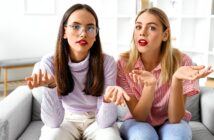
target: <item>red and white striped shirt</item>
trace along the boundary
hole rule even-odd
[[[154,126],[160,125],[164,123],[168,118],[168,109],[169,97],[171,93],[172,95],[171,85],[167,83],[163,84],[159,83],[158,81],[155,91],[155,95],[152,106],[151,110],[147,119],[147,122]],[[125,67],[126,61],[122,58],[118,60],[117,66],[118,70],[117,77],[117,85],[123,88],[128,94],[133,95],[139,100],[140,97],[143,89],[143,85],[139,85],[133,82],[133,81],[125,71]],[[195,94],[199,93],[199,88],[198,81],[194,81],[184,80],[183,83],[183,94],[189,96],[195,95]],[[192,60],[187,55],[183,54],[182,55],[182,66],[187,66],[192,65]],[[160,63],[156,68],[155,68],[150,72],[157,78],[155,79],[160,79],[161,67]],[[140,58],[139,58],[134,66],[134,69],[140,69],[145,70],[144,66]],[[184,116],[183,119],[187,121],[189,121],[190,120],[192,116],[190,112],[186,111]],[[128,118],[131,117],[130,115]]]

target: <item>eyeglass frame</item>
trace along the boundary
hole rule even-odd
[[[90,30],[86,28],[91,27],[93,27],[91,26],[95,27],[95,34],[92,36],[90,37],[95,37],[99,32],[100,28],[94,25],[95,24],[90,24],[86,26],[84,26],[78,23],[72,23],[74,24],[66,25],[64,26],[67,27],[68,27],[72,29],[73,33],[78,33],[79,35],[84,31],[87,35],[91,36],[88,34],[93,33],[87,30]],[[78,26],[76,25],[80,26],[80,29],[75,29],[74,26]]]

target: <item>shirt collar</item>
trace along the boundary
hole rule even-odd
[[[140,70],[145,70],[145,67],[140,57],[139,57],[134,66],[134,69],[140,69],[138,70],[142,69]],[[153,72],[161,70],[161,64],[160,63],[151,71]]]

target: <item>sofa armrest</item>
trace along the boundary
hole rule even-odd
[[[17,139],[18,136],[20,136],[31,120],[32,97],[31,91],[27,86],[21,86],[17,88],[12,92],[4,99],[0,102],[0,121],[2,125],[0,127],[0,137],[1,135],[0,139],[9,140],[13,140]]]
[[[204,125],[208,128],[210,132],[214,135],[214,116],[213,118],[214,114],[214,89],[212,88],[206,87],[202,87],[200,88],[201,94],[201,120]]]

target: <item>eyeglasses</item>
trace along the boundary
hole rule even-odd
[[[76,34],[80,35],[84,30],[88,36],[91,37],[95,37],[97,34],[99,30],[99,28],[98,28],[94,25],[87,25],[85,28],[83,25],[77,24],[70,24],[72,25],[67,25],[67,28],[68,26],[71,30],[73,34],[78,35]]]

